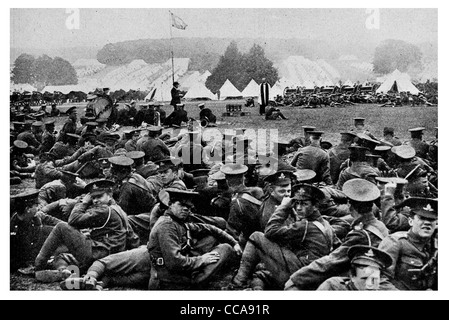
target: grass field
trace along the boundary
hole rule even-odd
[[[424,133],[424,139],[429,141],[434,138],[434,127],[438,126],[438,107],[410,107],[382,108],[375,104],[360,104],[343,108],[329,108],[307,109],[300,107],[288,107],[280,108],[284,114],[289,120],[266,121],[259,113],[258,107],[252,108],[243,108],[243,110],[252,113],[248,116],[238,117],[222,117],[226,104],[243,104],[243,100],[232,100],[228,101],[211,101],[205,102],[207,108],[211,109],[217,117],[218,129],[244,128],[249,129],[279,129],[279,137],[288,140],[303,135],[301,125],[312,125],[325,132],[323,139],[333,144],[338,143],[340,137],[339,133],[352,127],[354,117],[366,117],[366,126],[376,137],[381,138],[383,134],[383,128],[387,126],[394,128],[396,136],[402,140],[408,139],[410,135],[408,129],[421,126],[427,129]],[[187,102],[185,108],[188,113],[189,117],[199,118],[198,102]],[[60,128],[66,117],[61,117],[57,122],[56,131]],[[162,108],[169,114],[173,111],[171,105],[166,105]],[[68,104],[58,107],[64,111],[75,104]],[[82,115],[85,104],[78,104],[79,108],[78,114]]]

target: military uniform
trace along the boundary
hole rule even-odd
[[[143,151],[145,154],[145,160],[155,162],[166,158],[170,156],[170,151],[163,141],[158,138],[149,137],[145,140],[140,143],[137,143],[137,151]]]
[[[237,243],[230,235],[216,227],[206,224],[202,224],[184,223],[171,217],[168,211],[165,215],[159,218],[151,232],[148,244],[148,249],[152,263],[152,267],[150,285],[150,289],[154,290],[175,289],[187,289],[199,284],[206,282],[211,276],[225,265],[232,256],[232,249]],[[209,234],[224,244],[215,245],[211,242],[206,250],[197,251],[195,247],[200,244],[200,239],[204,238],[205,234]],[[200,255],[209,251],[214,251],[218,252],[220,256],[219,261],[213,264],[203,265]]]
[[[60,141],[65,141],[66,134],[68,133],[75,134],[76,132],[77,127],[76,122],[75,122],[70,119],[68,119],[64,124],[60,132],[57,140]]]
[[[35,135],[30,131],[24,131],[17,136],[17,140],[20,140],[25,142],[34,149],[31,150],[35,150],[39,148],[40,146],[40,142],[37,140]]]
[[[46,161],[37,165],[35,173],[36,187],[38,189],[39,189],[49,182],[60,179],[62,175],[61,171],[57,170],[53,161],[49,160],[51,161]]]
[[[410,271],[412,269],[420,269],[430,261],[437,251],[437,246],[430,240],[424,241],[410,231],[401,231],[393,234],[384,239],[378,247],[390,254],[393,258],[393,265],[387,271],[387,275],[393,285],[400,290],[419,290],[436,289],[437,283],[437,265],[435,261],[428,273],[417,274]]]
[[[66,157],[70,156],[74,154],[76,150],[76,146],[63,143],[62,141],[57,141],[53,146],[50,151],[56,155],[56,159],[62,159]]]
[[[169,126],[171,127],[173,126],[180,127],[182,122],[188,123],[189,119],[186,111],[182,109],[179,109],[174,111],[165,119],[165,123],[164,124]]]
[[[56,142],[56,138],[54,134],[53,133],[46,130],[45,130],[42,136],[42,141],[41,145],[40,150],[41,153],[50,151]]]
[[[299,149],[292,162],[291,165],[299,169],[309,169],[315,171],[317,175],[315,179],[318,183],[322,181],[330,185],[332,184],[332,180],[330,176],[330,164],[329,155],[323,150],[319,147],[313,146],[312,145]]]
[[[371,182],[375,184],[375,178],[378,177],[378,172],[374,168],[370,166],[365,162],[353,162],[351,167],[347,168],[341,172],[336,186],[340,191],[344,183],[352,179],[361,178]]]
[[[350,267],[350,262],[347,254],[350,247],[357,245],[367,245],[373,247],[377,247],[384,238],[389,234],[388,230],[382,222],[376,219],[372,211],[363,214],[352,223],[351,230],[347,235],[342,244],[328,255],[322,257],[314,261],[310,264],[300,269],[291,275],[289,282],[286,286],[286,290],[294,288],[301,290],[315,290],[322,282],[331,277],[336,276],[348,271]],[[359,179],[347,181],[343,187],[343,191],[348,198],[354,201],[371,203],[380,196],[380,192],[377,186],[365,180]]]
[[[129,152],[134,151],[138,151],[137,142],[131,139],[130,139],[124,144],[124,148]]]
[[[305,218],[291,222],[292,210],[290,205],[280,205],[270,219],[265,229],[265,235],[260,232],[256,232],[251,235],[243,254],[241,264],[238,272],[233,281],[236,284],[245,284],[251,277],[258,262],[262,262],[271,275],[272,281],[277,288],[282,288],[292,273],[319,258],[328,254],[333,250],[333,246],[337,243],[337,239],[329,223],[321,217],[320,212],[316,209]],[[322,199],[324,196],[318,188],[308,185],[303,184],[298,186],[298,193],[295,193],[295,199],[302,200],[310,200],[311,198]]]
[[[156,203],[156,199],[152,196],[154,191],[150,189],[150,186],[147,182],[143,177],[136,173],[132,173],[125,181],[123,181],[116,186],[119,195],[117,201],[118,205],[129,215],[135,215],[146,212],[149,213]]]
[[[338,177],[339,179],[341,165],[348,159],[349,159],[350,153],[350,152],[349,148],[342,144],[339,144],[339,145],[329,150],[330,173],[331,178],[333,183],[336,184],[338,181]]]
[[[429,151],[429,144],[428,144],[420,139],[416,139],[416,138],[405,142],[404,144],[413,147],[413,148],[416,152],[416,156],[420,157],[421,158],[426,159]]]
[[[33,262],[45,240],[53,228],[49,226],[44,226],[39,217],[35,215],[35,207],[39,190],[33,189],[10,197],[12,202],[10,216],[10,264],[11,272],[15,271],[19,268],[28,266]]]

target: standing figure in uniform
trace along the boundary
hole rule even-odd
[[[171,90],[171,100],[170,105],[173,105],[171,106],[176,107],[177,104],[181,104],[181,101],[182,95],[179,89],[180,85],[179,82],[175,82],[173,83],[173,87]]]
[[[416,156],[417,156],[423,159],[427,159],[428,154],[429,150],[429,145],[422,139],[423,135],[424,127],[420,127],[416,128],[408,129],[411,134],[411,139],[403,144],[410,145],[416,152]]]

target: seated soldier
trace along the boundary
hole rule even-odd
[[[408,220],[410,228],[408,231],[402,231],[391,234],[384,239],[378,247],[392,256],[393,262],[386,272],[387,282],[392,284],[397,290],[438,290],[438,200],[434,199],[418,198],[412,198],[406,200],[407,204],[410,208],[410,216]]]
[[[251,235],[243,253],[241,264],[237,274],[232,281],[231,287],[243,288],[249,284],[255,270],[256,265],[260,262],[264,263],[269,275],[269,281],[274,288],[282,288],[292,273],[301,268],[308,265],[313,261],[330,253],[338,241],[330,224],[322,218],[318,208],[318,202],[325,197],[320,189],[311,185],[303,184],[297,184],[293,190],[294,198],[284,198],[281,204],[269,220],[265,229],[265,235],[260,232],[256,232]],[[257,286],[259,290],[264,288],[264,283],[259,281]]]
[[[129,287],[148,288],[148,284],[150,279],[151,265],[150,257],[147,245],[144,245],[137,248],[108,256],[94,262],[84,277],[68,279],[60,283],[62,290],[101,290],[106,287],[116,286],[125,287]],[[202,217],[192,213],[187,219],[187,222],[194,223],[209,223],[221,229],[224,229],[226,222],[221,218]],[[158,196],[160,202],[156,206],[160,206],[164,212],[170,207],[170,196],[168,191],[162,190]],[[145,242],[149,239],[149,234],[147,234]]]
[[[155,192],[150,184],[140,175],[132,172],[132,166],[134,162],[133,160],[125,156],[115,156],[108,159],[112,166],[111,169],[111,174],[115,182],[114,193],[117,204],[129,215],[137,215],[144,212],[149,213],[157,201],[153,195],[154,191]]]
[[[86,184],[83,180],[79,179],[79,175],[71,172],[65,171],[61,171],[62,175],[60,179],[52,181],[42,186],[39,192],[39,208],[49,204],[60,199],[67,198],[74,198],[82,193]]]
[[[34,161],[31,161],[30,156],[25,153],[27,149],[28,145],[26,142],[19,140],[15,140],[11,146],[10,155],[10,180],[12,183],[13,179],[18,179],[18,183],[21,183],[21,178],[31,178],[33,173],[35,169]]]
[[[69,266],[76,266],[85,271],[95,260],[126,250],[127,228],[127,216],[112,198],[112,181],[104,180],[97,180],[87,185],[86,189],[89,193],[79,202],[75,205],[67,223],[62,221],[56,225],[46,240],[35,260],[36,280],[47,282],[61,281],[70,276]],[[52,264],[48,266],[48,259],[55,254]]]
[[[10,261],[11,273],[22,267],[27,267],[32,264],[45,240],[52,230],[52,226],[45,226],[37,215],[38,196],[39,190],[33,189],[11,196],[10,229]]]
[[[47,152],[40,155],[40,162],[37,166],[35,172],[36,189],[39,189],[49,182],[60,179],[62,176],[62,172],[56,168],[55,164],[56,154],[51,152]]]
[[[263,190],[257,187],[247,188],[242,190],[233,197],[230,205],[229,216],[227,220],[227,230],[234,238],[238,240],[241,247],[244,248],[252,234],[257,231],[263,231],[261,224],[260,208],[262,204]]]
[[[288,120],[288,118],[284,116],[280,109],[272,106],[271,106],[266,110],[265,119],[266,120],[277,120],[279,119]]]
[[[333,277],[328,279],[319,286],[316,290],[323,291],[349,291],[380,290],[381,273],[389,267],[393,263],[391,256],[387,253],[374,247],[359,245],[355,245],[349,249],[347,254],[351,264],[350,275],[349,277]]]
[[[163,216],[159,218],[151,232],[148,244],[148,249],[152,265],[149,289],[154,290],[198,289],[205,285],[211,278],[226,267],[235,258],[235,253],[240,254],[241,250],[239,245],[230,235],[216,227],[208,224],[185,222],[191,213],[192,204],[192,198],[196,196],[196,192],[182,191],[171,188],[170,193],[169,207]]]
[[[207,121],[208,125],[212,125],[216,123],[216,117],[211,110],[212,109],[206,108],[204,103],[202,103],[198,105],[198,106],[200,110],[200,115],[199,113],[200,121],[205,120]]]

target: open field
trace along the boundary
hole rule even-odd
[[[226,104],[237,104],[243,101],[216,101],[206,102],[206,107],[211,108],[217,116],[218,129],[244,128],[251,129],[279,129],[279,137],[287,140],[302,135],[302,125],[313,125],[325,132],[324,139],[335,145],[339,142],[340,132],[352,127],[352,117],[365,117],[367,126],[375,136],[381,138],[384,126],[390,126],[394,128],[397,136],[402,140],[409,138],[408,128],[421,126],[427,129],[424,133],[424,139],[430,142],[434,137],[434,127],[438,126],[438,107],[411,107],[381,108],[377,105],[373,104],[358,105],[340,108],[305,109],[300,107],[288,108],[281,108],[283,112],[290,120],[265,121],[263,117],[258,115],[258,108],[242,108],[246,111],[252,112],[250,116],[238,117],[222,117]],[[13,273],[10,278],[10,290],[59,290],[59,286],[55,284],[49,285],[37,283],[34,278],[26,277]],[[34,180],[26,179],[21,185],[11,186],[11,193],[17,193],[24,189],[34,187]],[[200,102],[187,102],[185,109],[191,117],[198,118],[199,110],[196,105]],[[212,283],[208,290],[216,290],[230,281],[233,275],[229,274],[223,281]],[[57,119],[55,130],[59,131],[66,117],[64,116]],[[76,104],[68,104],[57,107],[64,111]],[[79,116],[84,114],[83,109],[86,104],[79,104]],[[167,105],[163,108],[169,114],[172,110],[171,106]],[[114,288],[115,291],[123,288]]]
[[[339,142],[339,132],[352,127],[354,117],[366,117],[366,125],[376,137],[381,138],[383,134],[383,127],[388,126],[394,128],[396,136],[402,140],[409,139],[409,128],[421,126],[427,129],[424,133],[424,140],[432,140],[434,136],[434,127],[438,126],[438,107],[411,107],[381,108],[376,104],[360,104],[343,108],[327,108],[307,109],[300,107],[286,107],[280,108],[284,114],[289,120],[266,121],[259,113],[258,107],[252,108],[243,107],[243,111],[251,112],[250,116],[236,117],[222,117],[226,104],[243,104],[244,100],[229,100],[225,101],[209,101],[205,102],[207,108],[211,109],[217,117],[218,129],[244,128],[251,129],[279,129],[279,137],[288,140],[302,135],[302,125],[313,125],[326,133],[322,138],[334,144]],[[196,106],[201,102],[186,102],[185,109],[190,117],[199,118],[199,110]],[[64,111],[75,105],[79,106],[78,114],[83,115],[85,104],[67,104],[57,107]],[[173,108],[167,103],[163,108],[169,116]],[[55,126],[58,131],[66,118],[61,117]]]

